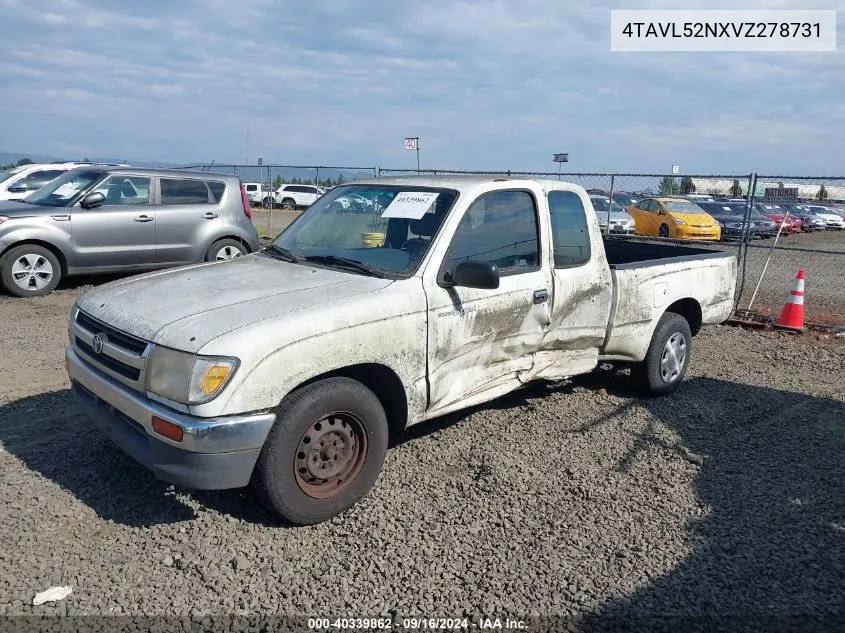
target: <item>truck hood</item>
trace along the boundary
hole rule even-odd
[[[393,280],[368,277],[358,274],[284,262],[258,254],[254,254],[225,262],[200,264],[141,275],[103,285],[80,298],[76,304],[81,310],[109,325],[142,339],[172,348],[194,353],[212,340],[234,330],[263,320],[313,308],[329,302],[336,304],[344,299],[379,290],[391,284]]]
[[[35,205],[12,200],[2,200],[0,203],[0,216],[6,216],[11,218],[37,216],[40,215],[50,215],[67,214],[69,210],[62,207],[58,207]]]

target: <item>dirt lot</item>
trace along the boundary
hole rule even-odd
[[[31,301],[0,297],[0,502],[0,614],[177,614],[258,613],[354,616],[557,616],[591,625],[619,615],[654,629],[656,616],[731,616],[726,622],[766,627],[787,616],[818,616],[811,630],[831,630],[845,618],[845,341],[713,327],[696,338],[690,376],[675,396],[649,402],[634,397],[624,377],[606,369],[571,383],[534,387],[482,407],[413,429],[397,439],[374,491],[354,509],[327,524],[297,530],[280,526],[248,495],[240,492],[192,493],[159,482],[88,427],[69,397],[62,361],[68,311],[82,285]],[[73,595],[56,605],[30,606],[35,593],[54,585],[72,585]]]

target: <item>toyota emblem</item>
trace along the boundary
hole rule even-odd
[[[104,345],[108,340],[106,334],[99,333],[95,334],[92,340],[92,346],[95,353],[100,354],[103,352]]]

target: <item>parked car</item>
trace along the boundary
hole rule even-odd
[[[691,201],[675,197],[651,197],[642,199],[630,207],[628,211],[635,221],[637,234],[652,236],[705,240],[718,240],[722,237],[719,223],[699,206]]]
[[[798,214],[786,205],[766,203],[758,203],[754,203],[754,209],[775,222],[775,232],[780,231],[781,235],[786,235],[799,232],[803,230],[807,230]]]
[[[827,224],[823,218],[817,216],[815,212],[798,205],[789,203],[778,205],[782,212],[788,213],[791,221],[797,224],[797,228],[793,225],[792,227],[793,231],[811,232],[821,230],[826,230]]]
[[[610,212],[610,233],[619,234],[635,234],[635,224],[633,218],[626,212],[625,208],[620,205],[606,196],[594,195],[589,196],[598,219],[600,228],[603,233],[606,233],[608,229],[608,209]]]
[[[628,209],[631,205],[636,203],[639,198],[625,191],[614,191],[612,197],[614,201],[624,209]],[[590,195],[597,195],[606,197],[610,197],[610,192],[602,189],[590,189],[586,191]]]
[[[0,280],[7,291],[19,297],[43,295],[52,291],[63,277],[83,274],[123,272],[131,273],[199,262],[211,262],[233,258],[256,251],[259,247],[258,235],[251,219],[249,201],[238,177],[206,172],[90,166],[70,170],[20,201],[0,201]]]
[[[270,206],[275,204],[275,198],[273,189],[271,184],[267,183],[262,183],[251,182],[247,183],[243,183],[246,192],[249,199],[252,204],[262,204],[266,206]]]
[[[721,239],[726,240],[742,239],[744,235],[749,239],[755,239],[760,232],[754,220],[749,218],[747,226],[745,220],[745,208],[725,202],[708,201],[700,199],[695,203],[717,221],[721,229]],[[774,226],[774,222],[766,218],[766,222]]]
[[[291,209],[304,208],[309,206],[326,192],[323,188],[311,185],[284,184],[275,190],[275,203],[280,205],[285,209]]]
[[[840,230],[845,229],[845,220],[837,213],[825,206],[821,205],[800,205],[800,208],[811,212],[817,217],[824,221],[827,229],[831,229]]]
[[[78,167],[91,165],[93,163],[84,163],[67,162],[63,163],[39,164],[24,165],[5,172],[0,172],[0,200],[20,200],[70,170]]]
[[[691,359],[693,337],[703,325],[723,323],[733,311],[737,263],[735,254],[685,246],[603,239],[583,187],[557,180],[446,176],[365,180],[341,186],[311,207],[264,251],[214,266],[196,265],[104,285],[79,298],[70,315],[66,367],[80,409],[115,443],[159,478],[188,488],[217,489],[253,486],[272,513],[295,525],[327,521],[355,504],[374,485],[385,459],[390,432],[492,400],[535,380],[555,380],[589,372],[606,359],[632,363],[632,373],[647,395],[665,395],[677,390]],[[382,247],[364,247],[364,236],[375,228],[369,216],[351,213],[341,219],[331,207],[334,198],[355,193],[372,198],[383,192],[404,202],[394,209],[391,203],[377,221],[386,239]]]
[[[755,236],[761,239],[767,239],[772,237],[776,234],[777,226],[774,220],[762,214],[752,206],[750,214],[750,219],[755,229]],[[736,214],[744,218],[746,213],[747,202],[745,199],[733,198],[729,198],[723,201],[716,201],[719,205],[731,207]]]

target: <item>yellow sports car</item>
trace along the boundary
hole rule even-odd
[[[635,219],[636,234],[651,236],[718,241],[721,237],[721,228],[717,221],[692,201],[682,198],[660,197],[642,198],[628,208],[628,213]]]

